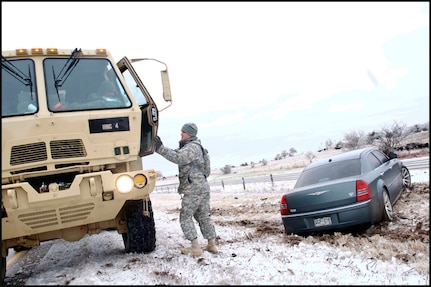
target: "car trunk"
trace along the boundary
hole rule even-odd
[[[296,214],[329,209],[356,203],[356,179],[344,180],[338,181],[333,181],[330,183],[325,183],[317,184],[297,189],[295,192],[286,194],[287,203],[291,214]]]

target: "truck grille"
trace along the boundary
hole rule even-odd
[[[47,154],[45,142],[36,142],[38,143],[25,144],[23,145],[13,146],[11,151],[11,155],[10,164],[13,165],[17,165],[47,160]]]
[[[88,216],[94,208],[94,203],[88,203],[86,204],[81,204],[76,206],[60,208],[58,210],[58,214],[56,209],[48,210],[49,211],[36,212],[19,215],[18,219],[33,229],[58,225],[59,224],[70,223],[70,222],[86,220]]]
[[[47,160],[47,150],[45,142],[38,142],[35,143],[13,146],[11,152],[10,165],[18,165],[25,164]],[[58,140],[50,142],[51,156],[54,159],[72,158],[81,157],[86,157],[87,155],[85,147],[81,139],[71,139],[69,140]]]
[[[63,140],[51,141],[50,144],[51,151],[51,155],[53,159],[71,158],[78,157],[85,157],[87,154],[84,146],[81,139],[72,139],[70,140]]]

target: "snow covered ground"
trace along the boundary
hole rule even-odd
[[[156,226],[157,246],[155,251],[147,254],[125,253],[122,238],[116,231],[105,231],[96,235],[86,236],[76,243],[59,240],[44,243],[27,252],[35,252],[39,249],[46,249],[44,256],[35,255],[26,261],[18,259],[8,266],[5,283],[9,285],[213,285],[429,285],[429,170],[411,170],[412,182],[418,185],[403,196],[394,208],[397,215],[393,222],[377,226],[362,235],[340,234],[303,237],[285,234],[278,211],[278,203],[284,189],[291,187],[287,183],[272,189],[258,187],[243,193],[242,186],[221,192],[213,192],[211,196],[212,216],[216,226],[219,254],[204,252],[201,256],[195,257],[180,254],[179,248],[190,245],[182,234],[178,219],[180,203],[179,195],[175,193],[152,193],[152,198]],[[11,250],[9,259],[17,255]],[[200,237],[202,247],[206,242]]]

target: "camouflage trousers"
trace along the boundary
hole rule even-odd
[[[205,239],[215,238],[216,236],[215,228],[210,217],[210,194],[211,193],[207,192],[199,195],[187,194],[183,195],[182,199],[180,215],[180,224],[183,232],[186,238],[191,241],[197,237],[197,233],[193,219],[194,218],[198,223],[202,234]]]

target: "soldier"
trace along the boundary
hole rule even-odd
[[[204,162],[202,150],[200,144],[200,140],[196,137],[198,129],[194,123],[185,123],[181,130],[181,138],[178,149],[171,149],[164,146],[159,136],[154,139],[156,152],[168,160],[178,165],[179,173],[179,183],[178,192],[182,198],[180,214],[180,222],[182,230],[186,238],[191,241],[191,247],[181,249],[181,254],[202,255],[202,250],[197,237],[197,233],[193,219],[194,217],[199,224],[201,232],[204,238],[209,241],[205,249],[212,253],[218,253],[215,241],[216,235],[215,228],[210,217],[210,188],[203,171],[203,166]],[[199,144],[193,144],[194,141]]]

